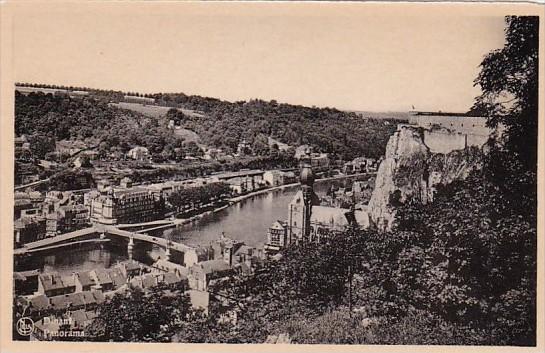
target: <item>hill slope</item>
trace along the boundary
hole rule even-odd
[[[398,120],[363,118],[355,113],[329,108],[308,107],[257,100],[233,102],[198,96],[188,96],[181,93],[147,95],[155,99],[156,105],[143,105],[118,102],[123,93],[97,90],[89,90],[89,97],[79,98],[33,93],[28,95],[16,94],[16,134],[32,134],[36,132],[57,140],[68,139],[92,139],[104,141],[108,150],[115,146],[126,152],[131,146],[140,145],[148,147],[152,153],[170,153],[174,148],[181,147],[187,134],[175,134],[166,127],[166,119],[170,108],[177,108],[176,119],[182,128],[197,133],[188,139],[192,141],[198,136],[200,145],[223,148],[227,153],[236,151],[237,146],[243,139],[250,143],[254,152],[260,155],[270,154],[269,138],[291,146],[309,144],[319,151],[334,154],[344,159],[350,159],[361,156],[378,158],[383,155],[388,138],[395,130]]]

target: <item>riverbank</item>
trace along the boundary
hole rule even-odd
[[[242,195],[229,199],[230,203],[234,204],[249,198],[266,193],[293,187],[299,185],[299,182],[293,183],[262,189],[257,191]],[[318,179],[315,181],[316,183],[353,178],[363,176],[367,176],[377,174],[375,173],[357,173],[359,174],[344,175],[340,175],[332,177]]]
[[[201,219],[206,216],[215,213],[220,212],[228,208],[232,205],[259,195],[266,194],[272,192],[289,188],[297,187],[300,183],[296,183],[286,184],[262,189],[249,193],[228,199],[229,203],[213,209],[205,211],[196,215],[192,216],[188,218],[182,218],[176,219],[175,224],[178,225],[183,225],[194,222]],[[361,177],[362,176],[370,176],[377,173],[357,173],[359,174],[344,175],[340,175],[332,177],[317,179],[316,183]]]

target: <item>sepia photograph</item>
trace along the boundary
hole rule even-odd
[[[237,350],[235,343],[280,352],[286,347],[371,349],[381,347],[437,347],[543,349],[543,228],[538,216],[538,153],[538,122],[543,125],[543,6],[535,4],[425,4],[298,2],[94,2],[1,2],[2,23],[2,232],[2,346],[10,341],[12,351],[41,351],[56,342],[70,342],[70,351],[107,351],[129,347],[184,347],[175,344],[228,344],[225,349]]]

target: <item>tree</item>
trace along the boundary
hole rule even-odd
[[[146,294],[138,289],[131,289],[127,294],[117,294],[99,307],[98,315],[87,332],[91,339],[97,341],[140,342],[168,342],[174,334],[190,316],[190,304],[187,295],[167,295],[159,289],[155,289]]]
[[[486,169],[489,177],[511,200],[517,208],[535,210],[536,206],[538,108],[538,70],[539,18],[527,16],[506,16],[505,46],[488,54],[481,63],[481,71],[474,83],[480,86],[483,93],[477,98],[472,110],[486,116],[488,125],[495,128],[503,126],[505,130],[500,136],[496,136],[490,143],[491,147]]]
[[[39,134],[35,134],[30,136],[29,135],[29,140],[31,152],[33,157],[40,159],[44,159],[47,153],[49,153],[55,150],[55,140],[51,136]]]

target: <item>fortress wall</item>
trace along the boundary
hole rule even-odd
[[[466,134],[489,135],[492,130],[486,126],[486,118],[482,117],[441,116],[431,115],[417,115],[409,117],[409,123],[418,126],[429,129],[434,126],[438,126],[457,132]]]
[[[469,134],[468,136],[467,134],[467,146],[473,146],[482,147],[487,141],[489,137],[489,135],[488,134],[484,135]]]
[[[457,133],[451,133],[444,131],[434,131],[424,130],[424,144],[429,148],[431,153],[441,153],[446,154],[452,151],[464,149],[466,146],[466,135]]]
[[[429,147],[431,152],[445,154],[455,150],[459,150],[471,146],[482,147],[486,142],[492,130],[486,126],[486,118],[482,117],[450,116],[442,115],[414,115],[409,117],[409,124],[424,128],[424,143]]]

